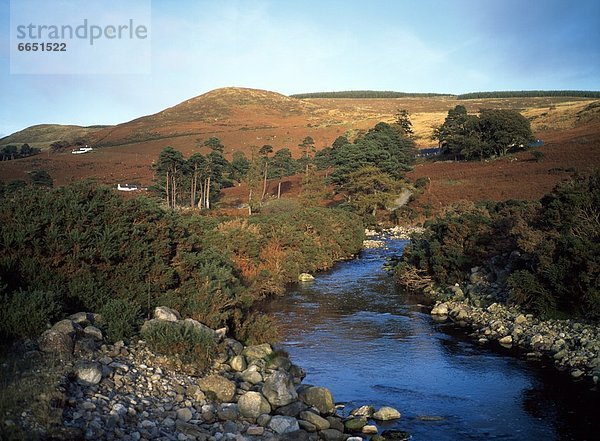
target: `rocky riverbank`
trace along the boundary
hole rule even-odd
[[[227,337],[224,330],[213,331],[192,320],[181,320],[176,311],[162,307],[155,309],[155,316],[145,326],[163,322],[188,323],[210,332],[218,348],[210,368],[199,375],[192,366],[183,364],[178,358],[169,357],[153,352],[145,340],[128,343],[105,344],[99,315],[80,313],[57,323],[40,338],[38,347],[22,355],[31,360],[53,357],[61,373],[51,395],[41,400],[57,417],[52,424],[36,419],[36,413],[28,410],[3,416],[3,433],[18,428],[34,438],[45,439],[162,440],[242,441],[259,440],[337,440],[360,441],[369,437],[373,440],[408,439],[408,434],[401,431],[384,431],[380,436],[376,422],[400,418],[400,412],[386,407],[376,410],[370,406],[344,410],[345,419],[339,414],[344,405],[336,405],[329,389],[303,384],[304,371],[290,360],[286,353],[274,350],[269,344],[245,346],[238,341]]]
[[[560,371],[568,371],[573,379],[590,381],[597,385],[600,380],[600,329],[597,325],[570,320],[543,320],[530,314],[525,313],[517,307],[506,305],[503,301],[508,295],[500,285],[488,282],[488,275],[479,268],[473,268],[468,281],[463,286],[437,287],[431,284],[423,291],[436,302],[430,313],[439,321],[451,320],[461,326],[469,328],[473,331],[471,335],[482,344],[495,341],[504,347],[516,347],[524,350],[527,358],[536,359],[548,357]]]
[[[413,234],[418,234],[424,231],[423,227],[403,226],[396,226],[391,228],[380,231],[365,229],[365,234],[366,238],[363,242],[363,248],[381,248],[385,246],[385,238],[404,240],[409,240]]]

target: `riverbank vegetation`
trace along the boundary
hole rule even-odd
[[[285,284],[296,279],[299,273],[327,269],[337,260],[350,257],[359,251],[364,233],[360,219],[350,213],[326,208],[305,208],[293,203],[281,207],[273,206],[271,212],[245,220],[204,216],[165,209],[153,199],[142,197],[126,200],[109,188],[88,181],[57,188],[24,187],[0,198],[0,290],[2,306],[0,314],[0,333],[3,339],[38,336],[49,322],[78,311],[91,311],[103,313],[112,341],[129,336],[136,331],[136,323],[159,304],[178,308],[185,315],[213,327],[228,325],[235,335],[243,334],[246,339],[260,340],[269,336],[252,337],[253,329],[271,330],[251,308],[255,301],[269,295],[282,294]],[[248,320],[257,326],[248,326]]]
[[[474,267],[484,268],[508,294],[507,301],[544,316],[575,316],[598,321],[600,316],[600,172],[588,176],[579,176],[561,184],[538,202],[515,201],[470,203],[447,211],[444,215],[426,223],[427,232],[409,245],[396,271],[399,282],[406,287],[418,286],[419,280],[430,280],[443,285],[463,283]]]

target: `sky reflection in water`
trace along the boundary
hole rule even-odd
[[[381,428],[399,428],[411,432],[416,440],[476,440],[491,439],[514,440],[585,440],[598,433],[598,424],[593,417],[593,408],[598,409],[598,393],[592,395],[585,390],[569,392],[574,396],[564,397],[565,378],[554,371],[478,346],[464,337],[464,332],[446,324],[436,324],[415,297],[395,291],[392,279],[383,268],[386,258],[400,253],[404,243],[399,241],[389,241],[389,249],[366,250],[360,259],[339,264],[330,273],[319,275],[314,282],[298,286],[286,298],[273,301],[267,307],[279,320],[285,338],[281,345],[307,372],[305,383],[322,385],[329,388],[337,402],[350,402],[349,407],[366,404],[394,406],[402,412],[402,418],[398,421],[380,425]],[[422,421],[424,417],[442,417],[437,421]]]

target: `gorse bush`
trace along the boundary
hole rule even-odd
[[[79,311],[103,312],[109,337],[113,341],[128,337],[137,331],[137,316],[146,316],[154,307],[164,304],[174,307],[183,314],[215,328],[227,325],[233,330],[244,321],[238,318],[251,312],[254,301],[265,296],[282,293],[287,282],[295,280],[300,272],[327,269],[335,260],[348,257],[358,252],[362,243],[362,225],[358,217],[336,210],[296,207],[286,211],[253,217],[244,221],[165,211],[153,200],[142,197],[126,200],[111,189],[87,181],[53,189],[23,188],[0,197],[0,279],[4,285],[1,310],[13,304],[27,312],[27,305],[37,304],[32,296],[22,296],[22,292],[53,292],[57,310],[44,306],[34,307],[42,312],[41,322]]]
[[[183,363],[190,364],[194,364],[198,369],[203,370],[210,366],[213,357],[215,353],[216,345],[214,338],[211,331],[205,330],[190,322],[152,321],[154,322],[147,322],[141,331],[141,335],[151,349],[155,352],[167,355],[178,356]]]
[[[463,282],[471,267],[476,266],[487,268],[494,274],[494,268],[505,268],[510,274],[505,282],[511,293],[509,300],[535,312],[554,316],[557,312],[582,316],[596,321],[600,318],[600,172],[587,177],[578,177],[557,186],[551,194],[545,196],[539,203],[512,201],[474,205],[446,213],[445,217],[428,222],[429,231],[407,247],[398,271],[406,273],[413,268],[441,283],[448,284]]]
[[[507,285],[512,289],[508,300],[512,302],[520,305],[531,311],[542,314],[546,314],[555,309],[556,305],[556,298],[542,284],[534,274],[527,270],[518,270],[511,274],[507,281]]]
[[[139,304],[125,301],[121,299],[110,299],[100,310],[100,312],[105,329],[107,338],[110,342],[114,342],[126,339],[130,337],[137,331],[142,320],[141,308]]]
[[[237,328],[236,337],[250,345],[254,345],[273,342],[279,338],[279,330],[273,318],[267,315],[255,312],[253,312],[245,317],[242,323]]]
[[[59,315],[62,309],[62,305],[58,296],[54,293],[36,289],[28,290],[19,289],[11,295],[0,293],[0,300],[2,307],[0,310],[0,335],[5,338],[21,338],[23,337],[34,338],[38,337]]]

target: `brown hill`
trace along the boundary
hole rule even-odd
[[[152,115],[139,118],[116,126],[97,133],[94,140],[96,146],[124,146],[142,143],[149,147],[170,145],[187,153],[195,149],[200,142],[212,136],[220,137],[230,153],[236,150],[249,151],[252,145],[261,146],[267,143],[277,146],[287,145],[293,147],[300,142],[294,135],[294,129],[302,128],[305,137],[308,127],[320,123],[329,112],[318,105],[272,92],[262,90],[242,88],[221,88],[204,94]]]
[[[34,147],[43,148],[49,147],[53,142],[60,141],[66,141],[73,144],[78,138],[88,139],[95,133],[107,127],[108,126],[97,126],[85,127],[73,125],[45,124],[31,126],[0,139],[0,147],[8,145],[20,145],[27,143]]]

